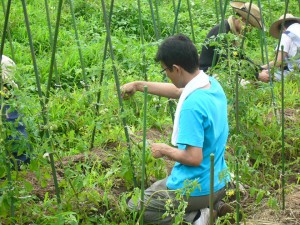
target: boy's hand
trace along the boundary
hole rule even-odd
[[[121,89],[121,95],[123,99],[128,99],[137,91],[136,82],[131,82],[126,84],[125,83],[122,87],[121,85],[120,91]]]

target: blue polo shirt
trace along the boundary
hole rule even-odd
[[[199,166],[189,166],[176,162],[170,175],[167,180],[167,187],[172,190],[175,190],[186,187],[186,183],[193,181],[197,181],[198,184],[195,189],[191,192],[190,196],[197,196],[208,195],[210,192],[210,154],[213,153],[215,157],[214,164],[214,190],[215,192],[224,187],[229,178],[227,171],[227,167],[224,156],[224,153],[228,136],[227,100],[224,92],[220,84],[214,78],[210,77],[211,88],[207,89],[197,89],[187,97],[183,103],[180,113],[179,124],[179,130],[177,142],[179,150],[185,151],[187,145],[202,148],[203,160]]]

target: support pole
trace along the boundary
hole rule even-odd
[[[210,187],[209,204],[210,220],[210,225],[213,225],[214,223],[214,218],[213,214],[214,208],[214,155],[212,152],[210,155]]]
[[[103,15],[106,29],[109,47],[110,47],[110,52],[112,63],[113,70],[114,74],[117,93],[119,101],[120,111],[122,115],[124,113],[124,109],[121,95],[120,84],[119,79],[115,65],[114,59],[114,55],[112,43],[111,39],[110,28],[107,19],[106,8],[104,0],[101,0],[103,12]],[[126,139],[127,143],[127,150],[129,155],[131,166],[133,178],[133,182],[135,187],[137,187],[137,183],[135,175],[135,172],[132,159],[132,154],[131,150],[129,134],[127,125],[125,117],[122,117],[122,121]]]
[[[145,173],[145,154],[147,145],[146,141],[146,137],[147,119],[147,105],[148,87],[146,86],[144,86],[144,107],[143,130],[143,142],[142,161],[142,170],[141,189],[141,215],[142,215],[140,224],[143,225],[144,217],[143,213],[144,209],[144,191],[145,187],[144,183],[146,174]]]
[[[37,85],[38,92],[40,101],[40,104],[42,108],[42,115],[43,123],[44,127],[47,127],[48,121],[46,114],[47,116],[47,110],[45,102],[43,100],[43,95],[41,89],[40,78],[37,66],[36,60],[33,43],[28,16],[26,4],[26,0],[22,0],[23,11],[24,15],[25,22],[28,35],[30,48],[32,57],[35,74]],[[57,199],[57,203],[60,204],[61,202],[60,196],[60,192],[58,187],[58,183],[56,175],[56,171],[55,169],[54,162],[53,153],[50,153],[50,160],[52,171],[53,179],[55,186],[55,190]],[[46,138],[49,138],[50,136],[48,128],[45,128],[45,132]],[[53,148],[52,143],[51,146],[52,150]]]
[[[84,83],[84,87],[87,92],[88,90],[88,85],[87,80],[85,67],[83,58],[81,45],[80,43],[79,36],[77,28],[75,15],[74,11],[73,0],[69,0],[71,13],[72,15],[72,20],[75,33],[76,42],[77,42],[78,51],[80,59],[80,63],[82,71]]]
[[[12,41],[11,33],[9,28],[7,24],[7,30],[6,30],[10,45],[11,51],[11,55],[14,62],[15,60],[15,56],[14,49]],[[6,9],[5,11],[6,7],[4,1],[5,0],[2,0],[2,5],[3,9],[4,17],[6,17]]]
[[[281,134],[282,142],[282,153],[281,151],[282,159],[282,172],[281,176],[282,188],[282,209],[285,210],[285,143],[284,139],[285,141],[284,135],[285,137],[285,130],[284,123],[285,125],[284,112],[284,108],[285,110],[284,103],[284,68],[285,67],[281,66],[281,88],[282,86],[281,95],[281,102],[282,106],[281,115],[281,122],[282,136]],[[281,46],[281,54],[282,60],[284,56],[283,47],[283,46]]]
[[[108,37],[106,35],[104,51],[103,55],[101,71],[100,80],[100,85],[101,87],[104,77],[105,67],[105,63],[107,56],[108,41]],[[99,110],[101,95],[101,90],[99,90],[97,94],[97,100],[95,108],[96,114],[96,118],[99,114]],[[93,128],[91,141],[90,150],[93,149],[94,145],[96,130],[96,125],[94,125],[94,128]],[[111,24],[111,19],[113,11],[114,1],[115,0],[111,0],[110,9],[110,11],[108,24],[109,28]]]
[[[49,32],[49,40],[51,48],[51,51],[53,51],[53,40],[51,24],[50,16],[50,12],[49,7],[48,0],[45,0],[45,4],[47,19],[48,28]],[[60,81],[60,77],[57,70],[57,64],[55,59],[54,64],[55,80],[55,87],[61,87]]]
[[[181,4],[181,0],[178,0],[177,10],[175,12],[175,17],[172,33],[173,36],[175,33],[176,28],[178,24],[178,17],[180,9]]]
[[[50,91],[51,84],[52,80],[53,70],[55,61],[55,57],[57,44],[58,35],[60,23],[61,14],[62,8],[63,0],[59,0],[58,7],[56,22],[55,32],[54,34],[52,50],[51,60],[50,64],[50,68],[48,77],[48,81],[46,93],[45,100],[45,105],[47,105],[49,101]]]

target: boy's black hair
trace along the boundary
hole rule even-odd
[[[182,34],[178,34],[170,37],[163,41],[163,42],[159,47],[155,59],[156,62],[161,62],[166,65],[168,69],[172,71],[172,66],[175,64],[181,66],[185,70],[190,73],[195,72],[199,67],[199,56],[196,48],[192,41],[186,36]]]

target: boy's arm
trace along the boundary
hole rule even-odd
[[[134,81],[123,85],[121,88],[122,96],[125,99],[131,97],[134,93],[138,91],[143,92],[144,90],[144,86],[148,86],[148,93],[164,97],[175,99],[179,99],[183,89],[182,88],[178,88],[173,84],[170,83],[156,82],[138,81]]]

